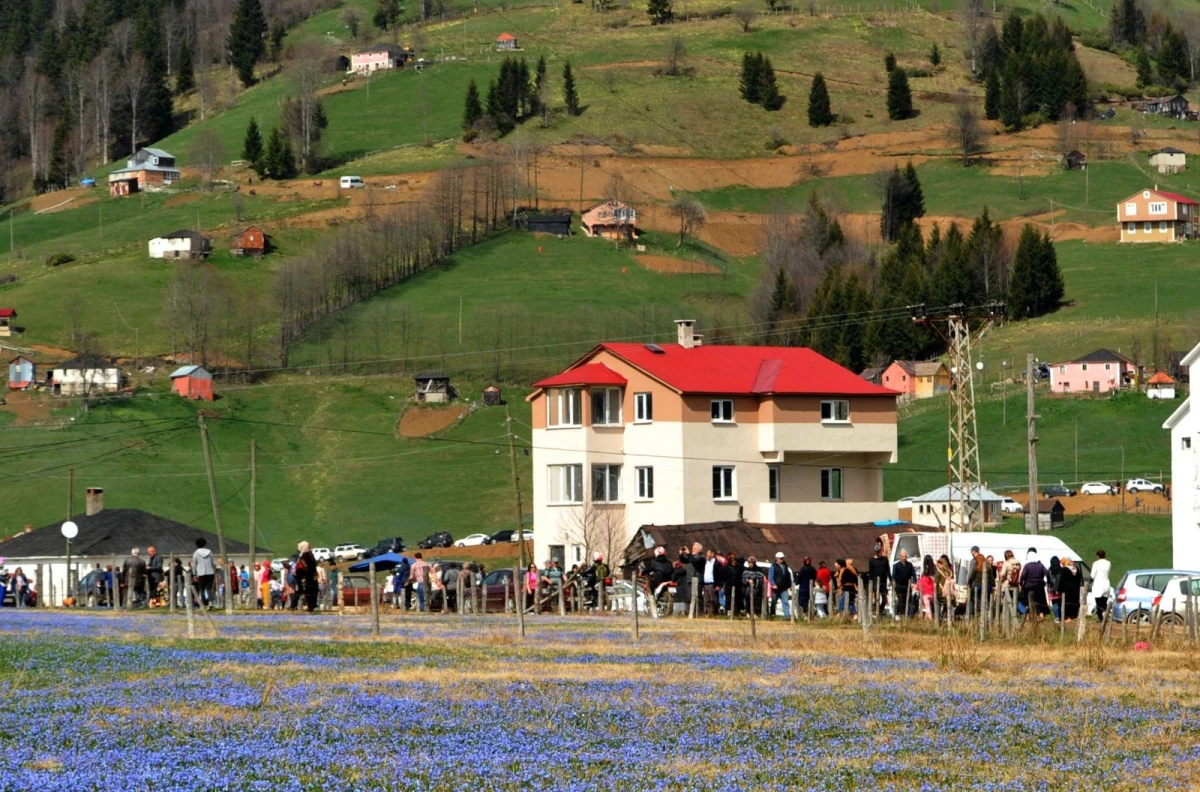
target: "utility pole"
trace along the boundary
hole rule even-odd
[[[225,540],[217,493],[214,471],[210,452],[208,431],[205,423],[203,414],[199,414],[198,419],[201,436],[212,510],[218,538],[219,559],[225,581],[225,600],[227,613],[232,614],[232,600]]]
[[[1034,376],[1034,354],[1027,354],[1026,382],[1027,386],[1027,418],[1028,432],[1027,436],[1028,452],[1029,500],[1027,532],[1033,535],[1038,535],[1038,501],[1036,443],[1038,442],[1036,427]]]
[[[257,486],[256,477],[256,438],[252,438],[251,442],[250,461],[251,470],[250,487],[249,520],[249,568],[252,574],[256,560],[256,490]],[[252,582],[252,585],[257,585],[257,580]]]
[[[515,493],[516,523],[518,542],[519,564],[519,571],[522,576],[526,573],[525,542],[523,527],[523,509],[510,409],[506,403],[505,417],[512,478]],[[525,638],[524,602],[521,594],[524,590],[522,581],[514,578],[514,608],[517,613],[519,636]]]
[[[72,585],[72,541],[69,537],[66,541],[66,588],[67,596],[73,596],[74,589]],[[68,472],[68,484],[67,513],[66,518],[69,522],[73,515],[73,467]]]

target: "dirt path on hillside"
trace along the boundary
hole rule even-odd
[[[435,434],[452,426],[462,418],[469,409],[466,405],[460,406],[434,407],[411,406],[406,409],[401,419],[398,429],[398,434],[402,437],[423,437]]]
[[[714,274],[720,272],[717,268],[705,262],[682,259],[666,256],[650,254],[640,254],[633,257],[643,267],[652,271],[669,274]]]
[[[32,211],[36,214],[45,214],[77,209],[100,200],[95,188],[72,188],[65,190],[60,190],[35,196],[31,201]]]
[[[1119,242],[1119,231],[1115,226],[1109,225],[1094,228],[1081,223],[1066,221],[1055,221],[1052,225],[1048,214],[1029,217],[1015,218],[1000,221],[1007,243],[1014,248],[1024,226],[1031,223],[1041,231],[1049,233],[1055,241],[1081,240],[1088,242]],[[871,244],[879,243],[879,214],[841,214],[838,219],[847,235]],[[923,233],[927,237],[935,223],[944,231],[952,224],[957,223],[964,235],[970,232],[971,218],[955,216],[927,216],[917,221]]]

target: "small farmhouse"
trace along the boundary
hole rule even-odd
[[[270,250],[270,237],[259,227],[254,224],[231,236],[231,254],[235,256],[250,256],[261,257]]]
[[[498,51],[511,50],[519,49],[517,38],[508,32],[503,32],[495,39],[495,46]]]
[[[939,361],[903,361],[897,360],[890,365],[882,372],[880,384],[884,387],[891,389],[915,399],[928,398],[949,392],[951,384],[951,375],[946,366]]]
[[[582,214],[581,223],[585,234],[590,237],[599,237],[607,239],[636,239],[639,233],[636,227],[636,210],[624,203],[615,199],[611,199],[592,206]]]
[[[1129,197],[1117,205],[1121,242],[1172,242],[1194,237],[1196,233],[1196,213],[1200,205],[1197,201],[1177,193],[1162,191],[1156,188],[1144,190]]]
[[[36,364],[31,360],[23,356],[19,356],[9,361],[8,384],[8,390],[28,390],[36,383]]]
[[[16,319],[18,315],[14,308],[0,308],[0,336],[7,337],[12,335],[15,329],[12,325],[12,320]]]
[[[1176,383],[1185,385],[1189,383],[1189,367],[1183,363],[1184,359],[1188,354],[1187,351],[1177,350],[1168,352],[1168,362],[1167,373],[1174,379]]]
[[[1050,375],[1051,392],[1058,394],[1085,393],[1100,394],[1116,391],[1133,383],[1137,375],[1136,368],[1132,361],[1119,353],[1106,349],[1099,349],[1078,359],[1051,366]]]
[[[352,54],[350,58],[350,70],[359,74],[367,74],[381,70],[401,69],[414,57],[414,50],[386,43],[372,45]]]
[[[1149,399],[1164,399],[1173,400],[1175,397],[1175,380],[1164,372],[1157,372],[1147,380],[1147,387],[1146,394]]]
[[[1186,152],[1174,147],[1166,147],[1150,155],[1148,163],[1160,173],[1167,174],[1177,173],[1186,169]]]
[[[1153,98],[1134,104],[1134,108],[1140,110],[1145,114],[1160,115],[1173,118],[1181,119],[1187,116],[1189,109],[1189,102],[1181,93],[1168,96]]]
[[[212,374],[202,366],[196,365],[190,365],[179,368],[170,375],[173,392],[186,399],[209,401],[214,401]]]
[[[151,239],[148,244],[150,258],[159,259],[199,259],[208,255],[211,251],[210,240],[197,232],[181,229],[162,236]]]
[[[415,377],[415,400],[424,403],[442,403],[450,401],[456,394],[448,376],[441,372],[435,371],[418,372]]]
[[[569,236],[571,232],[571,214],[564,212],[527,215],[524,219],[527,230],[532,233],[544,233],[559,236]]]
[[[181,173],[177,168],[174,156],[160,149],[154,148],[142,148],[137,151],[124,168],[113,171],[108,177],[110,196],[114,197],[125,196],[141,191],[156,191],[173,185],[181,180]]]
[[[1087,166],[1087,156],[1078,150],[1073,150],[1068,153],[1060,157],[1060,164],[1066,170],[1084,170]]]
[[[945,485],[913,499],[911,523],[938,529],[967,530],[970,518],[963,515],[960,485]],[[967,492],[968,510],[975,513],[984,524],[999,524],[1003,518],[1001,497],[987,488],[973,485]]]
[[[122,387],[124,378],[120,368],[110,361],[93,354],[85,354],[57,365],[53,369],[49,384],[52,393],[57,396],[86,396],[118,392]]]

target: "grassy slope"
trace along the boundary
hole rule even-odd
[[[400,535],[414,541],[435,530],[448,530],[457,536],[480,530],[494,530],[512,522],[512,488],[501,411],[480,411],[442,436],[450,440],[481,441],[479,445],[393,437],[394,423],[411,390],[410,378],[362,380],[295,380],[252,389],[225,391],[213,408],[217,416],[296,425],[300,427],[209,420],[225,528],[231,538],[247,537],[249,443],[258,439],[258,514],[261,542],[276,552],[290,551],[299,538],[330,546],[347,540],[371,544],[383,536]],[[0,534],[15,533],[25,524],[40,525],[62,517],[66,466],[75,463],[76,503],[81,505],[83,486],[105,486],[107,506],[141,508],[212,530],[213,524],[194,407],[168,395],[96,408],[67,430],[0,429],[0,449],[67,442],[52,457],[39,453],[10,457],[6,490],[10,505],[0,523]],[[148,437],[129,453],[88,461],[121,447],[121,443],[178,425],[179,431]],[[519,390],[507,393],[516,420],[528,424],[530,411]],[[101,421],[178,418],[180,423],[115,425]],[[526,504],[530,501],[529,457],[520,456]],[[116,431],[131,433],[128,440],[84,440]],[[323,431],[315,427],[352,428],[354,433]],[[522,425],[517,435],[529,435]]]

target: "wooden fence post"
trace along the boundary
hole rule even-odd
[[[756,613],[754,595],[756,581],[753,576],[746,582],[749,588],[749,604],[748,611],[751,633],[753,641],[757,641],[756,624]]]
[[[791,601],[791,606],[789,610],[790,615],[789,619],[790,623],[794,625],[797,619],[797,612],[799,608],[798,591],[798,587],[793,575],[793,581],[788,593]]]
[[[168,590],[169,604],[168,609],[171,614],[176,610],[176,583],[174,571],[175,565],[175,555],[172,554],[169,559],[168,574]]]
[[[598,614],[604,614],[606,607],[606,585],[604,577],[597,580],[596,603],[596,609]]]
[[[524,613],[525,607],[525,588],[524,579],[519,576],[525,574],[524,570],[519,569],[518,565],[514,565],[512,582],[513,588],[513,602],[514,610],[517,620],[519,638],[524,638],[526,633]]]
[[[185,590],[184,600],[185,606],[187,625],[187,633],[189,638],[195,638],[195,628],[193,606],[192,596],[190,590]]]
[[[1079,611],[1077,615],[1077,633],[1076,637],[1077,643],[1082,643],[1085,637],[1086,632],[1087,620],[1086,606],[1089,587],[1086,583],[1082,583],[1080,587],[1080,600]]]
[[[377,638],[380,634],[379,612],[378,601],[378,589],[376,577],[376,570],[375,561],[370,561],[368,569],[369,573],[370,595],[370,609],[372,620],[372,635]]]
[[[632,638],[635,643],[640,639],[640,628],[638,616],[638,605],[637,601],[638,591],[636,571],[631,569],[629,576],[631,587],[631,595],[630,606],[632,625]]]
[[[466,608],[465,607],[465,587],[464,574],[468,574],[465,569],[459,573],[456,580],[457,586],[456,606],[459,616],[465,619]]]
[[[565,591],[565,584],[563,578],[559,577],[557,581],[557,596],[560,616],[566,616]]]
[[[699,577],[694,574],[690,576],[689,607],[689,612],[688,616],[689,620],[694,620],[696,616],[699,591],[699,587],[698,583]]]

